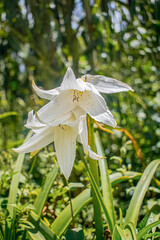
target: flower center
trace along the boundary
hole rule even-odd
[[[83,94],[83,92],[76,90],[74,90],[73,95],[73,102],[76,102],[74,101],[79,102],[80,99]]]

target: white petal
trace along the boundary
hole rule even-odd
[[[95,160],[99,160],[105,158],[101,156],[100,156],[91,150],[90,146],[88,144],[88,154],[91,159]]]
[[[67,90],[57,96],[54,100],[55,101],[51,101],[43,107],[37,112],[38,115],[40,120],[45,123],[50,123],[68,112],[70,112],[76,105],[76,104],[73,100],[73,90]]]
[[[53,129],[52,127],[48,127],[46,128],[45,128],[39,133],[34,134],[30,139],[18,148],[13,148],[14,151],[20,153],[27,153],[35,151],[41,149],[41,148],[46,146],[52,142],[53,142],[54,138]]]
[[[50,90],[44,90],[37,87],[34,81],[32,81],[32,86],[36,94],[40,97],[45,99],[52,100],[58,95],[59,95],[59,88],[57,88]]]
[[[58,118],[48,124],[50,126],[58,126],[60,124],[65,124],[66,122],[75,120],[75,118],[72,112],[70,111],[69,113],[65,114],[64,114]],[[72,117],[73,115],[73,119]]]
[[[29,112],[28,115],[27,123],[25,124],[25,128],[26,127],[33,130],[35,133],[37,129],[38,130],[45,127],[47,125],[43,123],[38,120],[35,114],[33,114],[33,110]]]
[[[79,138],[80,136],[80,142],[81,142],[83,146],[84,152],[88,157],[89,154],[89,157],[95,160],[103,159],[102,158],[102,157],[93,152],[88,144],[88,132],[86,118],[83,118],[83,128],[82,133],[81,131]]]
[[[68,126],[61,125],[54,128],[54,140],[57,157],[57,158],[60,168],[66,179],[68,179],[71,173],[75,158],[76,150],[76,142],[77,132],[72,128]]]
[[[86,78],[87,82],[92,83],[99,92],[103,93],[107,93],[107,94],[120,92],[133,91],[133,89],[128,85],[120,81],[116,80],[112,78],[107,77],[100,75],[85,75],[85,80]]]
[[[94,94],[93,92],[89,91],[85,91],[83,94],[79,103],[80,107],[84,109],[92,118],[99,122],[101,122],[108,125],[115,127],[116,123],[116,122],[113,116],[109,110],[103,97],[98,93]]]
[[[107,111],[94,117],[95,120],[99,122],[103,123],[107,125],[115,128],[117,125],[116,121],[113,116],[111,112],[109,110],[105,110]]]
[[[61,90],[75,89],[76,90],[83,91],[83,89],[80,83],[77,81],[75,76],[71,68],[69,67],[67,70],[62,82],[61,87],[60,86]],[[83,83],[83,80],[82,81]]]
[[[75,107],[72,111],[76,118],[77,120],[80,116],[85,115],[86,115],[86,113],[81,107],[77,106],[78,107]]]

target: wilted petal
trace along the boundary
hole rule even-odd
[[[75,158],[76,150],[76,142],[77,132],[72,128],[69,126],[61,125],[54,128],[54,141],[57,157],[57,158],[60,168],[66,179],[68,179],[71,173]]]
[[[112,78],[107,77],[99,75],[85,75],[87,82],[92,83],[99,92],[103,93],[107,93],[107,94],[120,92],[133,91],[133,89],[131,87],[124,83],[120,81],[116,80]]]
[[[71,68],[69,67],[66,72],[61,85],[61,90],[75,89],[76,90],[83,91],[83,89],[81,85],[81,84],[78,83],[74,74]]]
[[[54,138],[53,129],[52,127],[46,127],[39,133],[34,134],[30,139],[18,148],[13,148],[14,151],[20,153],[27,153],[35,151],[42,148],[46,146],[52,142],[53,142]]]
[[[40,97],[45,99],[52,100],[58,95],[59,95],[59,88],[57,88],[50,90],[45,90],[41,89],[38,87],[36,85],[34,81],[32,81],[32,86],[36,94]]]

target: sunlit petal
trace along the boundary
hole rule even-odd
[[[34,134],[30,139],[18,148],[16,148],[12,149],[16,152],[21,153],[27,153],[32,152],[46,146],[52,142],[53,142],[54,138],[54,134],[53,129],[52,127],[43,128],[43,129],[44,130],[39,133]]]
[[[83,89],[81,85],[82,84],[78,84],[80,83],[76,81],[76,78],[71,68],[69,67],[66,72],[61,85],[61,90],[75,89],[76,90],[83,91]],[[82,81],[83,83],[83,80]]]
[[[43,123],[38,120],[35,114],[33,114],[33,110],[29,112],[28,115],[27,123],[25,124],[25,128],[26,127],[33,130],[33,132],[37,132],[35,131],[38,130],[46,126],[47,125]]]
[[[45,99],[52,100],[58,95],[59,95],[59,88],[57,88],[50,90],[44,90],[36,86],[35,82],[33,80],[32,82],[32,86],[36,94],[40,97]]]
[[[87,91],[83,93],[81,100],[79,104],[79,106],[85,110],[92,118],[99,122],[101,122],[108,125],[113,127],[117,125],[116,124],[115,120],[113,116],[109,110],[103,97],[99,94],[93,94],[93,92],[91,92]]]
[[[61,125],[54,128],[54,140],[57,157],[57,158],[60,168],[66,179],[68,179],[71,173],[72,168],[74,163],[76,151],[76,144],[77,132],[72,128],[68,126]]]
[[[76,106],[75,103],[74,101],[73,103],[72,94],[73,90],[67,90],[62,93],[55,98],[54,101],[51,101],[39,110],[37,113],[42,122],[46,123],[50,123],[63,115],[69,112]]]
[[[87,82],[92,83],[99,92],[103,93],[107,93],[107,94],[120,92],[133,91],[133,89],[128,85],[127,84],[120,81],[116,80],[112,78],[107,77],[100,75],[85,75],[85,80],[86,78]]]
[[[94,119],[99,122],[103,123],[114,128],[117,126],[116,120],[114,118],[112,114],[109,110],[105,110],[107,111],[103,113],[95,116]]]

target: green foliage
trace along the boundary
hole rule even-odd
[[[0,240],[47,239],[66,238],[76,232],[77,239],[83,233],[77,229],[83,229],[85,239],[95,239],[95,224],[93,216],[93,206],[89,182],[90,178],[102,207],[102,223],[104,230],[104,239],[110,236],[108,225],[111,229],[113,239],[134,239],[136,233],[137,239],[158,239],[160,230],[159,224],[159,212],[160,202],[158,198],[160,182],[159,177],[158,161],[154,162],[160,154],[160,129],[159,125],[160,101],[159,79],[160,73],[160,6],[159,1],[128,1],[105,1],[101,0],[89,1],[45,1],[4,0],[0,2],[0,157]],[[53,146],[51,144],[33,158],[22,155],[18,157],[10,148],[20,146],[28,132],[24,127],[28,112],[32,109],[36,111],[45,103],[44,99],[39,99],[31,89],[31,82],[34,78],[36,83],[46,89],[59,86],[67,66],[72,66],[77,77],[87,73],[92,74],[102,74],[125,82],[132,86],[134,92],[127,94],[123,93],[105,96],[107,104],[111,110],[121,128],[113,130],[113,134],[101,130],[96,127],[95,139],[98,153],[108,157],[99,163],[100,182],[96,184],[89,171],[89,179],[83,162],[84,156],[81,146],[77,146],[77,157],[70,180],[69,187],[71,191],[76,226],[76,230],[66,230],[71,227],[72,220],[70,210],[68,191],[65,180],[58,172]]]

